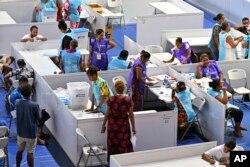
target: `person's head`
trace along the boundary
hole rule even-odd
[[[30,33],[31,37],[36,37],[38,33],[38,27],[35,25],[34,25],[30,27]]]
[[[248,17],[244,17],[242,20],[242,25],[247,28],[248,26],[249,28],[249,18]]]
[[[179,50],[182,46],[182,38],[181,37],[177,37],[175,43],[176,46]]]
[[[86,73],[90,81],[96,81],[98,77],[98,72],[97,68],[93,66],[89,66],[89,67]]]
[[[201,53],[200,60],[203,64],[203,66],[208,67],[210,64],[210,62],[208,54],[204,53],[202,55]]]
[[[119,55],[119,59],[120,58],[123,60],[127,60],[128,56],[128,51],[126,50],[122,50]]]
[[[225,17],[224,14],[220,13],[219,13],[212,19],[214,20],[221,24],[221,23],[225,21]]]
[[[21,88],[27,85],[28,85],[28,79],[26,77],[22,76],[19,78],[19,87]]]
[[[70,49],[76,49],[78,46],[78,41],[74,39],[73,38],[70,42]]]
[[[124,82],[120,80],[119,80],[115,82],[115,90],[118,94],[122,94],[124,92],[125,86]]]
[[[230,30],[230,24],[226,21],[224,21],[221,25],[221,29],[224,31],[229,32]]]
[[[210,82],[209,83],[209,87],[210,87],[215,90],[218,91],[222,89],[223,85],[220,81],[219,79],[215,79]]]
[[[20,68],[24,68],[26,65],[25,61],[23,60],[25,59],[18,59],[17,62],[18,67]]]
[[[97,29],[95,34],[97,39],[100,40],[104,38],[104,30],[102,29]]]
[[[143,63],[144,63],[148,62],[151,56],[150,53],[144,50],[143,49],[140,53],[140,58]]]
[[[224,153],[228,153],[233,150],[236,146],[236,144],[235,140],[231,140],[227,142],[226,142],[224,146],[224,150],[223,148]]]
[[[186,88],[185,82],[181,81],[178,81],[176,86],[177,90],[177,92],[181,92],[187,89]]]
[[[64,20],[60,20],[58,24],[58,27],[61,32],[66,32],[68,27],[67,26],[66,22]]]
[[[21,89],[21,91],[20,91],[24,98],[29,98],[31,96],[32,92],[32,87],[28,84],[26,85],[24,85]]]

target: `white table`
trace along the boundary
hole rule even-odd
[[[155,14],[157,14],[156,10],[159,10],[165,14],[175,14],[186,13],[186,11],[179,6],[178,6],[175,4],[168,2],[153,2],[149,3],[149,5],[155,8]]]
[[[1,22],[0,20],[0,25],[5,24],[16,24],[16,21],[5,11],[0,11],[0,18]]]
[[[150,55],[157,59],[161,61],[162,63],[164,59],[166,61],[167,61],[171,59],[172,58],[172,54],[171,54],[169,52],[165,52],[161,53],[154,53]],[[176,58],[173,59],[175,60],[171,63],[166,63],[169,64],[181,64],[179,60]]]

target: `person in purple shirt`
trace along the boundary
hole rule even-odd
[[[176,57],[181,63],[182,64],[190,64],[191,62],[191,48],[189,44],[187,43],[189,42],[184,42],[183,43],[182,38],[178,37],[176,40],[175,45],[176,45],[175,47],[171,49],[172,54],[172,58],[170,60],[166,61],[165,60],[162,62],[167,63],[172,63]]]
[[[208,77],[212,79],[218,79],[222,81],[223,81],[224,77],[223,78],[223,73],[220,71],[218,66],[215,60],[209,60],[209,56],[205,53],[203,53],[202,55],[201,53],[200,60],[202,62],[198,63],[197,62],[196,71],[196,78]]]
[[[90,42],[90,47],[89,52],[90,50],[88,61],[88,65],[90,65],[94,66],[99,70],[107,70],[108,64],[108,58],[107,51],[115,47],[116,45],[113,41],[106,38],[104,38],[104,31],[101,29],[97,29],[96,32],[96,37],[91,39]]]
[[[146,85],[151,86],[154,84],[151,82],[149,82],[154,80],[150,78],[147,75],[146,62],[149,61],[151,55],[147,52],[143,50],[142,50],[140,54],[140,57],[135,60],[131,68],[131,69],[127,83],[128,89],[128,91],[131,87],[132,91],[132,99],[134,103],[134,106],[133,111],[141,111],[142,109],[144,90]]]

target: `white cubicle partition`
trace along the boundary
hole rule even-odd
[[[76,164],[80,154],[81,146],[80,142],[75,133],[75,128],[77,127],[81,128],[92,143],[97,144],[106,145],[106,134],[101,134],[100,130],[103,119],[103,114],[88,114],[84,111],[82,115],[82,110],[78,111],[73,111],[69,109],[58,99],[53,91],[59,87],[66,88],[66,82],[76,82],[82,81],[89,82],[86,74],[80,73],[82,74],[64,75],[44,76],[42,85],[43,89],[42,96],[45,98],[38,100],[39,104],[43,105],[52,116],[52,118],[45,124],[52,133],[64,150],[74,164]],[[177,117],[176,112],[172,111],[161,112],[151,111],[135,112],[135,118],[137,134],[137,144],[135,150],[138,151],[172,146],[176,146],[176,133]],[[108,81],[111,86],[113,76],[121,75],[127,78],[128,76],[129,70],[123,70],[115,73],[105,72],[100,72],[100,76]],[[91,161],[92,165],[96,165],[96,161]],[[71,138],[67,138],[69,134]]]
[[[16,24],[16,21],[5,11],[1,11],[0,9],[0,21],[1,19],[0,25],[11,24]]]
[[[136,29],[137,37],[137,42],[142,45],[144,45],[142,46],[154,44],[152,45],[160,45],[160,41],[161,31],[163,30],[184,29],[182,28],[189,29],[194,29],[203,28],[203,21],[204,13],[198,9],[192,6],[181,0],[168,0],[165,2],[158,2],[163,4],[165,7],[165,10],[171,10],[174,5],[176,9],[180,9],[179,10],[175,10],[175,13],[172,12],[170,13],[165,12],[165,13],[157,15],[144,15],[146,16],[141,15],[137,17],[137,31]],[[164,3],[168,3],[166,4],[164,5]]]
[[[196,167],[201,167],[210,166],[209,163],[201,159],[201,155],[206,151],[216,146],[217,142],[215,140],[214,142],[210,142],[197,144],[193,144],[189,145],[173,147],[144,151],[134,153],[130,153],[118,155],[112,155],[111,157],[110,166],[115,167],[125,167],[123,166],[130,167],[165,167],[167,166],[172,167],[185,167],[189,166]]]
[[[141,52],[144,48],[144,47],[140,45],[127,36],[125,34],[124,37],[124,49],[128,51],[130,53],[128,54],[135,55]]]

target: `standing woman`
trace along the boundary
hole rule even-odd
[[[214,25],[212,32],[211,38],[209,44],[208,43],[208,48],[210,48],[212,59],[217,60],[218,60],[219,56],[219,34],[221,31],[221,25],[225,20],[225,16],[221,13],[218,14],[212,19],[218,22]]]
[[[150,58],[151,54],[145,51],[143,49],[140,54],[140,57],[135,60],[131,68],[127,84],[129,90],[131,87],[132,91],[132,99],[134,103],[133,111],[141,111],[143,108],[143,98],[145,87],[146,85],[151,86],[154,84],[151,82],[149,82],[154,80],[147,76],[147,73],[146,62],[148,62]]]
[[[109,163],[110,155],[126,153],[133,152],[133,149],[132,144],[130,140],[131,136],[131,133],[129,121],[131,122],[133,135],[137,134],[136,133],[134,116],[132,108],[133,108],[133,103],[131,98],[130,97],[123,94],[125,87],[125,85],[123,81],[118,80],[115,84],[115,89],[118,95],[109,97],[108,101],[107,102],[107,109],[103,122],[102,126],[101,133],[104,133],[106,128],[106,123],[108,120],[107,137],[108,157],[108,161]]]
[[[80,12],[82,11],[81,4],[81,0],[66,0],[66,2],[64,4],[65,19],[70,21],[70,27],[73,28],[77,28],[79,27],[80,17]]]
[[[88,61],[88,65],[90,65],[94,66],[99,70],[107,70],[108,64],[108,58],[107,51],[115,47],[116,45],[114,42],[104,37],[104,31],[101,29],[97,29],[96,32],[96,37],[91,39],[90,42],[90,47],[89,52],[90,50]]]
[[[228,61],[236,60],[237,57],[235,48],[236,48],[239,43],[243,40],[243,37],[241,36],[233,39],[233,38],[230,32],[231,28],[229,23],[225,21],[221,24],[221,28],[222,30],[219,35],[219,61],[227,60]]]

